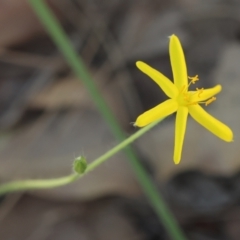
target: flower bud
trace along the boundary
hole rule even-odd
[[[76,158],[75,159],[73,163],[73,169],[76,173],[81,174],[83,174],[85,171],[87,167],[87,162],[85,157],[81,156],[80,156]]]

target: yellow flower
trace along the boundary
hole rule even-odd
[[[136,63],[137,67],[144,73],[153,79],[165,93],[169,98],[169,99],[140,115],[137,119],[134,125],[140,127],[144,127],[152,122],[176,112],[175,135],[175,143],[173,159],[176,165],[180,162],[188,114],[188,113],[199,123],[211,132],[223,140],[229,142],[233,141],[233,134],[230,128],[206,112],[199,104],[204,104],[206,106],[216,99],[214,96],[221,91],[221,85],[216,85],[215,87],[207,89],[197,89],[194,91],[188,91],[189,86],[199,80],[197,75],[194,77],[188,77],[185,59],[181,44],[177,36],[173,35],[170,38],[170,43],[169,47],[171,64],[173,73],[174,83],[165,76],[145,63],[140,61]],[[190,81],[188,84],[188,78]]]

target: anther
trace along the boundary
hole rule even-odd
[[[211,103],[216,100],[216,97],[212,97],[212,98],[208,100],[205,102],[205,106],[207,106]]]
[[[198,92],[198,96],[199,98],[202,93],[203,93],[204,89],[205,88],[198,89],[200,88],[196,88],[197,94]]]
[[[199,80],[198,75],[193,76],[195,77],[189,77],[187,78],[191,80],[190,83],[191,84],[192,83],[193,84],[197,83],[195,82]]]

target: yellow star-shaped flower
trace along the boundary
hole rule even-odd
[[[145,63],[140,61],[136,63],[137,67],[144,73],[153,79],[160,87],[170,99],[167,100],[153,108],[145,112],[138,117],[134,125],[140,127],[144,127],[152,122],[176,112],[175,135],[175,142],[174,155],[173,157],[175,164],[179,164],[181,157],[182,149],[186,127],[188,113],[199,123],[211,132],[223,140],[229,142],[233,141],[233,134],[230,128],[206,112],[199,104],[205,104],[206,106],[216,99],[214,96],[221,91],[221,85],[216,85],[215,87],[207,89],[197,89],[194,91],[188,91],[189,86],[199,80],[197,75],[194,77],[188,77],[185,59],[181,44],[177,36],[173,35],[170,38],[170,43],[169,47],[171,64],[173,73],[174,83],[165,76]],[[190,81],[188,84],[188,78]]]

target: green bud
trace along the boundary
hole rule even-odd
[[[76,158],[75,159],[73,165],[73,169],[76,173],[81,174],[83,174],[85,171],[87,167],[87,162],[85,157],[81,156],[80,156]]]

